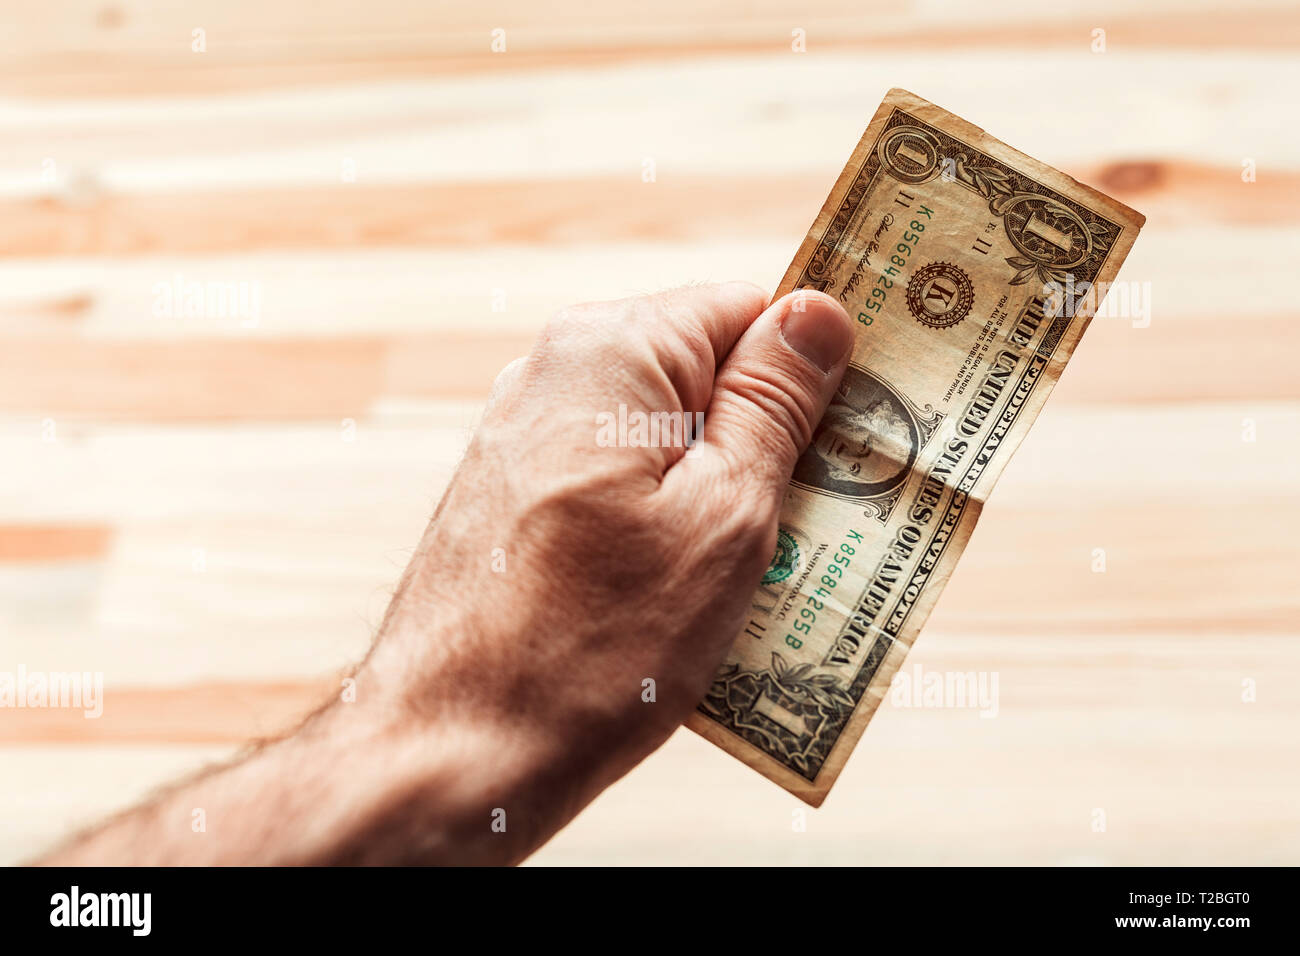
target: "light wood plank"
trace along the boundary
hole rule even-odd
[[[630,176],[541,181],[404,185],[342,185],[278,189],[102,194],[87,200],[61,201],[47,197],[0,200],[0,254],[23,257],[221,253],[274,249],[342,249],[384,246],[447,246],[464,249],[487,244],[694,240],[734,235],[796,236],[806,229],[827,190],[827,178],[821,174],[777,175],[739,177],[679,176],[649,184]],[[1300,171],[1270,170],[1255,184],[1242,184],[1239,167],[1217,168],[1177,162],[1121,161],[1064,171],[1137,208],[1165,229],[1216,222],[1238,225],[1288,225],[1300,218]]]
[[[1097,24],[1105,23],[1112,48],[1292,50],[1297,44],[1297,18],[1284,0],[1252,4],[1249,13],[1209,0],[1194,3],[1151,0],[1137,8],[1121,0],[1044,4],[1021,1],[978,7],[954,1],[907,5],[821,0],[793,11],[775,0],[731,0],[703,5],[677,0],[647,8],[614,6],[606,9],[571,0],[541,8],[515,0],[463,6],[388,1],[359,7],[344,0],[321,3],[304,16],[290,6],[274,14],[252,3],[205,4],[180,9],[143,0],[125,0],[91,14],[83,7],[61,0],[27,24],[23,45],[11,48],[4,62],[9,89],[28,95],[113,95],[144,91],[170,94],[308,84],[343,79],[355,83],[382,77],[497,71],[505,60],[512,69],[619,64],[760,50],[789,50],[793,28],[806,30],[809,49],[974,50],[1086,50]],[[191,31],[200,25],[209,33],[207,53],[191,52]],[[507,53],[491,53],[491,30],[507,29]]]
[[[1287,108],[1276,96],[1300,80],[1300,66],[1291,54],[1216,49],[1216,55],[1124,49],[1092,55],[1085,30],[1077,48],[1067,51],[1032,48],[994,59],[981,52],[890,50],[797,55],[777,52],[740,58],[521,73],[512,69],[360,86],[338,84],[174,101],[160,97],[10,102],[0,113],[6,149],[0,164],[0,195],[44,198],[57,205],[93,204],[123,194],[343,185],[349,169],[358,185],[609,177],[641,182],[644,159],[653,159],[658,182],[703,175],[725,178],[806,173],[832,181],[889,86],[911,81],[917,93],[971,120],[1007,142],[1059,168],[1086,171],[1114,162],[1175,162],[1226,170],[1236,184],[1244,157],[1256,160],[1261,184],[1272,174],[1300,167],[1300,147],[1287,126],[1260,118]],[[1087,107],[1055,114],[1025,107],[1025,76],[1088,76]]]
[[[111,528],[101,524],[60,524],[34,525],[0,524],[0,564],[39,564],[104,558],[107,552],[111,538]]]

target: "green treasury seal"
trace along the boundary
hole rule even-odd
[[[775,552],[769,567],[762,577],[762,584],[768,584],[784,581],[792,575],[800,560],[800,554],[798,545],[794,537],[782,527],[778,531],[778,539]]]

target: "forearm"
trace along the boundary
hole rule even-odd
[[[406,572],[372,652],[356,675],[356,700],[331,702],[289,735],[177,785],[62,846],[40,862],[55,865],[501,864],[518,862],[553,834],[621,770],[609,766],[612,747],[590,727],[545,710],[537,700],[564,697],[562,686],[541,687],[508,674],[507,656],[494,660],[478,645],[521,646],[524,634],[537,634],[545,625],[530,614],[508,626],[503,601],[495,601],[494,625],[472,616],[447,588],[450,569],[429,565],[423,544]],[[499,626],[510,634],[487,634]]]
[[[493,728],[460,726],[444,715],[436,726],[406,721],[403,715],[376,713],[356,704],[337,702],[324,709],[292,735],[269,744],[231,764],[182,783],[53,852],[40,862],[51,865],[201,865],[507,863],[523,858],[539,838],[529,832],[529,812],[515,812],[494,830],[494,808],[522,808],[522,796],[542,769]]]
[[[656,297],[574,306],[549,322],[532,354],[499,375],[480,427],[407,570],[373,648],[358,674],[355,702],[335,701],[289,737],[172,789],[49,856],[50,863],[266,864],[516,862],[541,845],[601,791],[665,741],[704,696],[724,654],[751,610],[753,590],[774,552],[783,491],[849,360],[855,329],[838,301],[819,293],[791,293],[764,310],[765,293],[751,285],[730,284],[678,290]],[[603,443],[595,428],[613,402],[635,404],[639,414],[709,415],[710,432],[690,447]]]

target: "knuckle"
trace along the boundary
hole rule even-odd
[[[552,315],[547,321],[544,326],[540,342],[543,347],[570,339],[584,327],[583,306],[567,306]]]
[[[490,392],[490,399],[494,399],[509,389],[519,378],[527,362],[527,357],[520,357],[511,361],[499,371],[493,381]]]
[[[644,323],[637,320],[638,309],[623,302],[596,302],[568,306],[553,315],[545,324],[537,347],[541,354],[550,356],[560,353],[577,353],[589,356],[594,353],[625,348],[642,338],[644,330],[654,327],[652,323]]]
[[[746,299],[745,306],[756,314],[766,306],[771,297],[769,291],[756,283],[746,280],[733,280],[728,282],[715,284],[715,288],[722,290],[733,290]]]
[[[553,314],[546,324],[545,330],[561,337],[569,337],[587,335],[608,324],[611,311],[611,303],[597,302],[587,302],[568,305]]]
[[[810,441],[814,427],[811,410],[803,390],[788,383],[742,370],[732,370],[724,384],[727,390],[743,401],[763,421],[755,423],[759,439],[772,445],[771,451],[791,457]],[[763,427],[763,423],[770,423],[770,427]]]

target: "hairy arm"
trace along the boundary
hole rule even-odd
[[[784,487],[846,368],[854,328],[838,302],[818,293],[796,293],[766,307],[761,289],[733,282],[571,308],[551,321],[530,356],[509,366],[498,379],[481,425],[403,577],[371,652],[356,674],[356,701],[329,703],[295,732],[170,789],[56,850],[42,862],[56,864],[511,863],[543,843],[598,794],[666,740],[703,697],[722,656],[744,621],[755,586],[773,554]],[[613,441],[602,427],[618,410],[704,419],[704,434],[692,446]],[[191,827],[201,809],[205,827]]]

